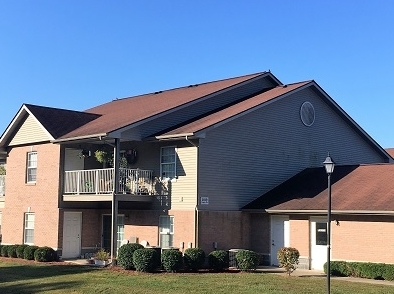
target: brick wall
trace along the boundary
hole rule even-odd
[[[302,219],[295,217],[291,217],[289,221],[290,221],[290,246],[296,248],[299,252],[301,256],[305,256],[307,257],[309,256],[310,244],[310,236],[309,238],[310,230],[309,219]]]
[[[340,260],[376,262],[394,263],[394,216],[336,216],[332,218],[339,221],[337,226],[334,220],[332,224],[332,258]]]
[[[207,254],[213,250],[213,242],[217,242],[217,249],[222,249],[227,250],[233,248],[243,248],[248,249],[250,245],[250,221],[249,214],[236,211],[199,211],[199,230],[198,234],[199,238],[198,242],[198,247],[202,248]]]
[[[60,146],[52,144],[43,144],[34,146],[16,147],[11,150],[7,159],[7,167],[5,199],[5,207],[3,210],[3,221],[2,225],[3,243],[22,244],[23,242],[24,212],[28,212],[28,207],[30,207],[30,211],[35,213],[34,244],[41,246],[50,246],[54,248],[59,248],[58,239],[59,217],[58,202],[59,192],[58,188],[59,174]],[[37,150],[37,179],[36,184],[26,184],[26,166],[27,152]]]

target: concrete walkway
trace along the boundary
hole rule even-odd
[[[378,280],[350,277],[338,277],[332,276],[330,280],[340,280],[344,281],[355,282],[375,284],[387,285],[394,286],[394,281]],[[290,275],[297,277],[315,277],[319,278],[326,279],[326,274],[322,271],[317,270],[313,270],[297,269]],[[265,273],[282,275],[285,276],[286,274],[283,268],[276,267],[260,266],[257,270]],[[88,262],[86,259],[71,259],[69,260],[63,260],[63,262],[66,262],[81,265],[93,266],[97,266]]]

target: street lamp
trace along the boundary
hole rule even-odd
[[[329,154],[328,155],[323,163],[328,177],[328,201],[327,222],[327,293],[329,294],[330,292],[330,258],[331,228],[331,174],[333,173],[335,165],[331,158]]]

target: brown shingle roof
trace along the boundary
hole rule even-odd
[[[174,136],[180,134],[192,134],[196,132],[200,131],[210,126],[220,122],[228,118],[232,117],[268,101],[290,92],[309,83],[309,81],[304,82],[296,83],[283,86],[279,86],[267,91],[240,102],[236,104],[210,115],[204,117],[180,127],[162,134],[158,135],[158,137],[163,136]]]
[[[394,164],[375,164],[373,165],[345,166],[336,166],[332,177],[332,210],[335,211],[394,211],[394,181],[392,180],[394,173]],[[319,168],[310,168],[303,171],[290,179],[244,207],[244,209],[264,209],[270,211],[290,211],[327,210],[328,203],[327,176],[323,167]]]
[[[84,112],[75,111],[55,108],[34,105],[28,104],[24,104],[27,108],[37,119],[43,126],[55,139],[60,137],[77,128],[87,123],[92,121],[100,116],[100,115]]]
[[[394,157],[394,148],[388,148],[384,150],[387,152],[393,159]]]
[[[233,78],[185,87],[143,95],[115,100],[99,106],[86,110],[86,112],[100,114],[101,117],[67,134],[63,138],[70,138],[89,135],[107,133],[153,116],[208,95],[230,87],[261,75],[265,74],[264,72]]]

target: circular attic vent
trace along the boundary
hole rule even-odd
[[[300,114],[301,120],[305,126],[310,126],[314,123],[315,117],[315,111],[313,105],[309,102],[304,102],[301,106],[300,110]]]

